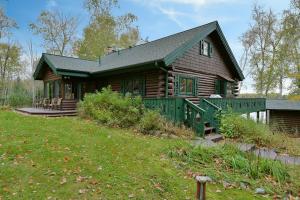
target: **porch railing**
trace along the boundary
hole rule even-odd
[[[143,102],[146,108],[150,109],[154,109],[157,110],[164,116],[169,120],[170,120],[176,123],[180,123],[183,122],[184,119],[183,110],[184,99],[180,98],[175,98],[169,97],[171,98],[147,98],[143,99]]]
[[[202,136],[202,135],[204,131],[204,121],[205,111],[198,106],[194,104],[188,100],[183,98],[170,97],[168,98],[147,98],[143,99],[143,102],[146,108],[151,109],[155,109],[157,110],[164,116],[169,120],[173,121],[175,123],[181,123],[186,125],[194,130],[198,134],[196,135]]]
[[[264,111],[266,108],[266,102],[265,98],[205,98],[205,100],[209,102],[222,109],[222,110],[226,110],[230,109],[234,112],[239,113],[249,113],[253,112]],[[201,98],[199,103],[203,102]]]
[[[218,133],[219,126],[218,113],[221,113],[221,109],[222,110],[232,109],[233,112],[243,113],[247,113],[261,111],[265,110],[265,99],[261,98],[234,99],[220,98],[221,99],[213,98],[201,98],[198,106],[187,99],[176,97],[171,97],[167,98],[146,98],[142,100],[146,108],[159,110],[158,111],[169,120],[173,121],[175,123],[182,123],[192,128],[196,132],[198,136],[203,136],[205,131],[205,122],[209,122],[210,126],[215,128]]]
[[[206,111],[198,106],[187,99],[185,99],[184,102],[184,117],[186,124],[194,130],[195,130],[198,136],[203,136],[204,132],[204,124],[206,113]]]
[[[204,121],[210,123],[210,126],[215,127],[217,133],[218,131],[219,124],[218,113],[219,115],[222,109],[216,105],[205,99],[200,99],[199,106],[205,110],[206,111],[206,115],[205,116]]]

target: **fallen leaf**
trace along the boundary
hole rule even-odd
[[[83,182],[86,178],[87,180],[87,177],[79,176],[77,177],[76,178],[76,182]]]
[[[98,183],[98,181],[96,180],[91,180],[90,179],[89,184],[93,185],[97,185]]]
[[[64,157],[64,162],[68,162],[70,159],[68,157]]]
[[[68,180],[64,177],[62,177],[62,179],[60,183],[62,185],[66,183],[67,181]]]
[[[79,194],[83,194],[87,192],[87,190],[85,189],[79,189],[78,193],[79,191]]]

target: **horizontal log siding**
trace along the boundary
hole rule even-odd
[[[280,131],[288,133],[296,133],[300,134],[300,111],[293,111],[275,110],[270,110],[269,122],[272,128],[273,128]]]
[[[149,70],[141,72],[137,72],[124,74],[114,75],[116,76],[102,77],[96,79],[98,90],[105,86],[111,85],[113,91],[121,92],[121,81],[124,79],[131,79],[129,78],[140,77],[138,78],[144,77],[145,79],[145,97],[154,97],[163,96],[165,91],[164,80],[164,72],[160,70],[156,69],[154,70]]]
[[[189,50],[181,57],[172,63],[172,66],[177,67],[183,68],[188,70],[192,70],[209,74],[223,76],[234,79],[234,73],[233,68],[234,67],[229,64],[229,59],[226,55],[225,49],[222,47],[218,39],[213,33],[212,35],[204,39],[212,44],[213,52],[211,57],[200,55],[199,52],[200,47],[199,43],[197,44]]]
[[[43,79],[42,77],[43,81],[50,81],[57,80],[61,79],[61,76],[55,75],[52,70],[48,67],[46,67],[44,68]]]
[[[175,73],[187,75],[194,76],[198,77],[198,97],[186,97],[195,103],[198,103],[200,97],[209,97],[210,95],[215,93],[215,81],[221,77],[228,77],[234,80],[235,74],[232,68],[234,67],[229,64],[229,59],[226,54],[225,50],[222,46],[216,34],[212,34],[208,37],[204,39],[212,44],[213,52],[211,57],[205,56],[199,54],[200,47],[199,43],[197,44],[189,50],[182,56],[173,62],[171,66],[172,68],[172,73],[175,74]],[[228,92],[228,96],[232,95],[231,94],[231,88]]]

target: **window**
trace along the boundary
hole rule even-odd
[[[144,80],[140,78],[132,78],[134,79],[123,80],[122,83],[121,89],[123,94],[130,93],[133,95],[139,95],[143,96],[145,93],[145,88],[144,90],[145,83],[144,85]]]
[[[208,56],[209,54],[209,46],[208,42],[204,41],[203,44],[203,55]]]
[[[190,77],[178,75],[176,76],[175,77],[175,93],[176,95],[193,96],[197,96],[197,88],[198,82],[196,77]]]
[[[227,94],[227,81],[225,80],[216,80],[215,87],[215,92],[216,94],[220,94],[221,96],[225,98]]]
[[[208,42],[203,40],[201,41],[200,42],[200,55],[204,55],[210,57],[212,56],[212,45]]]

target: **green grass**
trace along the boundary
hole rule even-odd
[[[106,128],[89,121],[76,118],[45,118],[24,116],[8,111],[0,111],[0,199],[88,199],[126,199],[130,198],[135,199],[193,199],[195,194],[195,181],[190,175],[190,169],[197,173],[207,173],[217,177],[222,175],[219,170],[214,169],[214,165],[206,166],[194,163],[189,166],[184,166],[184,162],[168,157],[168,152],[179,146],[188,147],[187,143],[181,139],[165,139],[135,134],[130,130]],[[220,183],[208,184],[208,199],[267,199],[260,196],[254,197],[253,190],[225,189]],[[226,172],[223,176],[234,177],[243,175]],[[222,193],[215,193],[219,188]]]

